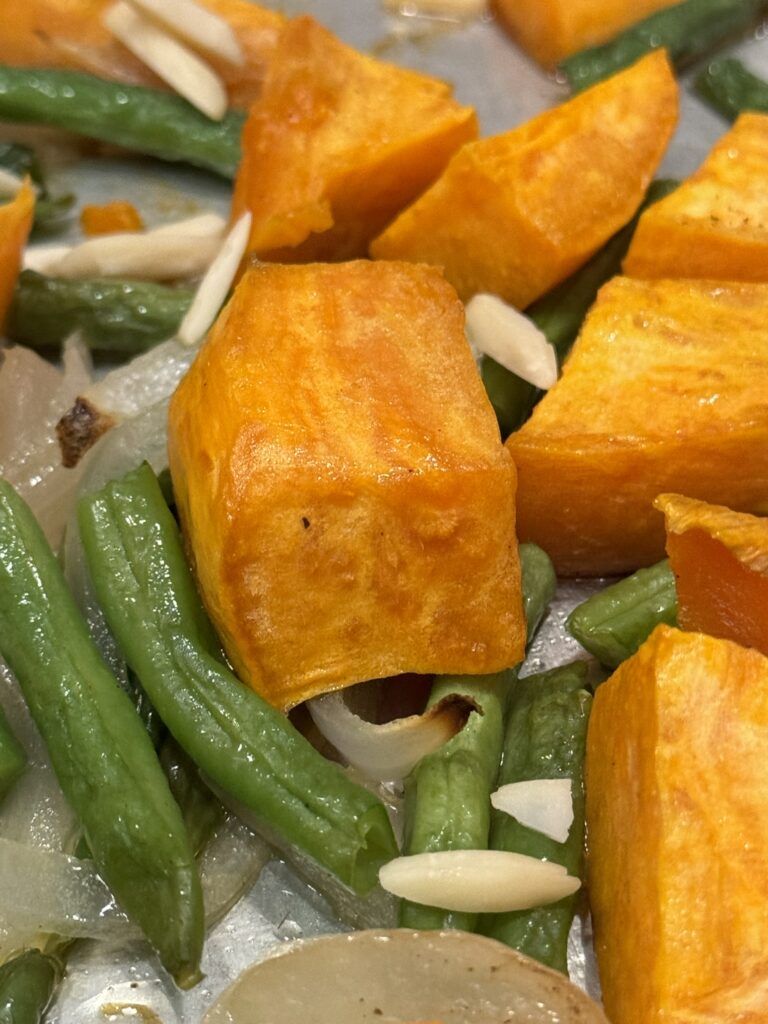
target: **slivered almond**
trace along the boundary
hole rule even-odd
[[[192,0],[128,0],[131,4],[164,26],[170,33],[194,47],[215,55],[234,66],[243,66],[244,56],[238,40],[232,28],[226,20]]]
[[[548,389],[556,383],[558,371],[555,350],[541,330],[527,317],[495,295],[477,294],[466,305],[466,330],[469,341],[480,353],[489,356],[512,372],[541,389]]]
[[[125,0],[119,0],[104,12],[102,19],[104,25],[125,46],[177,92],[212,120],[221,120],[226,112],[228,100],[224,84],[216,73],[194,53]]]
[[[252,218],[249,211],[242,215],[226,237],[216,257],[210,265],[178,330],[177,338],[183,345],[194,345],[202,339],[216,318],[230,288],[246,250]]]
[[[494,808],[508,814],[524,825],[539,832],[560,843],[565,843],[574,820],[572,785],[570,778],[556,779],[535,779],[504,785],[491,794],[491,803]]]

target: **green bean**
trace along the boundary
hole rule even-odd
[[[0,966],[0,1024],[40,1024],[63,973],[63,968],[59,960],[34,949],[23,952]]]
[[[743,111],[752,111],[768,113],[768,82],[751,73],[739,60],[729,58],[713,62],[695,78],[695,89],[702,98],[729,120],[735,120]]]
[[[167,160],[185,162],[232,179],[240,161],[240,136],[245,116],[231,110],[220,122],[212,121],[178,96],[144,87],[117,83],[79,72],[41,68],[19,68],[0,65],[0,121],[48,125]]]
[[[54,196],[50,193],[43,169],[34,151],[29,147],[14,143],[0,143],[0,166],[20,177],[29,176],[37,188],[33,227],[33,237],[50,234],[63,229],[67,226],[75,198],[72,194]]]
[[[640,215],[646,207],[667,195],[678,186],[678,181],[662,179],[651,184],[641,205],[632,220],[618,232],[582,267],[552,291],[531,305],[526,312],[555,348],[558,364],[562,365],[601,286],[620,271],[622,261],[628,249]],[[504,438],[522,425],[543,393],[531,384],[488,357],[483,360],[482,375],[486,390],[496,412],[502,434]]]
[[[27,760],[25,752],[14,735],[3,711],[0,706],[0,801],[1,801],[25,769]]]
[[[674,575],[668,561],[664,560],[654,566],[640,570],[597,593],[575,608],[567,620],[566,626],[573,637],[603,664],[614,668],[634,653],[659,623],[676,625],[677,599]]]
[[[496,675],[439,677],[434,684],[428,702],[430,706],[452,695],[461,694],[476,704],[478,712],[471,714],[463,729],[439,749],[421,760],[406,781],[406,832],[405,851],[409,854],[444,850],[486,848],[490,824],[490,798],[501,758],[504,711],[508,695],[516,677],[514,669]],[[556,581],[552,563],[541,549],[528,543],[521,546],[524,604],[530,640],[554,593]],[[400,925],[423,929],[455,928],[470,931],[476,927],[477,915],[451,912],[403,901],[400,908]]]
[[[146,465],[80,502],[81,532],[93,582],[109,624],[125,656],[176,741],[215,785],[251,810],[269,830],[304,851],[356,891],[363,894],[375,885],[380,865],[396,855],[396,844],[384,806],[372,793],[348,779],[340,767],[323,758],[279,711],[238,681],[223,662],[184,557],[178,528],[165,502],[152,470]]]
[[[181,816],[146,732],[131,703],[105,665],[66,586],[60,567],[32,514],[8,483],[0,480],[0,649],[18,680],[33,717],[45,741],[61,788],[78,816],[97,867],[128,916],[139,925],[181,987],[197,982],[204,926],[201,887]]]
[[[192,300],[194,291],[147,282],[124,280],[72,280],[49,277],[27,270],[19,276],[8,318],[6,330],[8,337],[37,349],[60,346],[71,333],[78,331],[88,348],[122,354],[139,353],[174,335]]]
[[[627,29],[606,44],[585,50],[565,59],[560,66],[574,92],[580,92],[628,66],[653,49],[665,47],[676,67],[682,67],[705,55],[722,44],[724,40],[748,31],[759,19],[766,7],[765,0],[685,0],[683,2],[656,12]]]
[[[581,661],[551,671],[519,680],[513,693],[504,742],[504,754],[498,785],[535,779],[570,778],[572,783],[574,819],[567,839],[563,844],[521,824],[505,813],[493,811],[490,841],[490,848],[520,853],[564,865],[572,876],[583,877],[584,811],[583,768],[588,720],[592,697],[587,691],[587,665]],[[576,906],[578,893],[553,904],[528,910],[484,916],[480,927],[484,933],[553,968],[567,973],[567,941]]]

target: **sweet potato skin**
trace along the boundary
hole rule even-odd
[[[663,494],[656,499],[655,506],[664,513],[667,534],[666,547],[675,576],[678,596],[678,622],[682,628],[728,639],[747,647],[754,647],[768,657],[768,520],[674,494]]]
[[[566,57],[583,49],[604,43],[634,23],[663,8],[671,6],[680,0],[495,0],[494,7],[501,22],[524,49],[544,66],[551,67]]]
[[[0,205],[0,331],[3,327],[11,303],[22,260],[22,255],[32,226],[35,203],[35,192],[30,182],[26,181],[18,193],[10,202]]]
[[[3,30],[0,34],[0,62],[18,66],[39,66],[83,71],[122,82],[160,88],[168,88],[148,67],[112,36],[102,23],[102,15],[113,0],[26,0],[14,6],[13,15],[3,19]],[[232,105],[245,108],[259,94],[265,69],[270,60],[285,20],[282,15],[245,0],[199,0],[207,9],[227,20],[234,30],[245,55],[244,66],[236,67],[210,54],[205,58],[223,79]]]
[[[760,284],[723,284],[693,281],[642,281],[617,277],[602,289],[558,382],[542,400],[527,423],[506,442],[518,468],[518,532],[521,540],[533,540],[547,550],[561,575],[606,575],[627,572],[662,559],[664,552],[663,518],[652,506],[657,494],[671,491],[755,513],[768,511],[768,384],[768,286]]]
[[[678,88],[664,51],[654,51],[626,70],[511,131],[464,146],[452,160],[441,177],[370,245],[373,258],[416,260],[440,266],[465,302],[477,292],[489,292],[522,309],[575,271],[634,213],[659,163],[677,122]]]
[[[505,450],[463,334],[463,310],[453,291],[431,267],[359,263],[297,266],[263,264],[247,272],[172,401],[169,420],[170,462],[181,518],[206,605],[242,678],[279,707],[286,708],[316,694],[364,680],[408,672],[487,673],[514,664],[523,653],[525,636],[514,525],[514,465]]]
[[[645,279],[669,277],[698,278],[715,280],[768,281],[768,114],[744,113],[716,144],[700,169],[671,194],[647,209],[641,217],[623,266],[626,275]]]
[[[626,1024],[731,1024],[768,1021],[766,995],[768,924],[765,907],[768,896],[768,779],[764,770],[768,707],[768,659],[729,642],[659,626],[646,643],[596,693],[590,722],[587,751],[588,880],[604,1002],[609,1019]]]
[[[261,99],[252,106],[243,134],[243,160],[236,180],[232,215],[234,219],[247,209],[253,218],[248,251],[264,259],[288,262],[350,259],[366,255],[369,241],[406,205],[438,176],[456,149],[477,136],[478,126],[475,111],[454,101],[449,85],[424,75],[385,64],[346,46],[309,16],[293,19],[281,35],[280,44],[265,82]]]

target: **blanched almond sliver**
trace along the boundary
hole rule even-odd
[[[226,112],[228,101],[225,88],[219,76],[200,58],[176,39],[138,11],[125,0],[119,0],[106,10],[102,17],[103,23],[116,38],[178,93],[212,120],[221,120]]]
[[[518,822],[547,836],[557,842],[562,843],[567,839],[574,817],[571,779],[536,779],[504,785],[491,795],[491,803],[493,807],[515,818]]]
[[[489,356],[512,372],[541,389],[548,389],[556,383],[558,374],[555,350],[543,333],[530,319],[494,295],[478,293],[466,305],[466,330],[469,341],[482,354]]]
[[[131,4],[162,24],[169,32],[193,46],[215,55],[236,66],[243,66],[244,56],[238,40],[232,28],[226,20],[192,0],[130,0]]]

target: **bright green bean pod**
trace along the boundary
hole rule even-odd
[[[436,751],[422,759],[406,780],[406,831],[405,852],[409,854],[459,849],[482,849],[487,847],[490,823],[490,794],[494,786],[502,752],[504,712],[509,693],[515,682],[516,672],[512,670],[493,675],[439,677],[434,684],[428,702],[430,706],[452,695],[462,695],[474,703],[480,713],[472,713],[461,731]],[[530,641],[555,592],[556,580],[553,566],[547,555],[534,544],[524,544],[520,549],[525,614]],[[454,928],[473,931],[479,915],[451,912],[403,901],[400,908],[400,924],[405,927],[424,929]]]
[[[622,32],[606,44],[587,49],[565,59],[560,66],[574,93],[580,92],[628,66],[653,49],[665,47],[676,67],[682,67],[706,55],[729,39],[745,32],[755,25],[766,8],[765,0],[686,0],[656,12]]]
[[[230,110],[221,121],[212,121],[179,96],[144,87],[113,82],[80,72],[41,68],[20,68],[0,65],[0,121],[48,125],[169,161],[184,162],[232,179],[241,160],[240,135],[244,121],[244,114]]]
[[[576,607],[567,620],[566,626],[573,637],[604,665],[614,668],[636,651],[658,624],[676,625],[677,597],[674,575],[667,559],[654,566],[640,570],[595,594]]]
[[[63,967],[59,960],[35,949],[22,952],[0,967],[0,1024],[41,1024],[46,1010],[63,974]]]
[[[628,249],[640,215],[647,206],[669,194],[680,184],[672,179],[661,179],[651,184],[643,202],[632,220],[618,232],[582,267],[553,290],[527,308],[526,313],[545,335],[555,349],[558,365],[562,365],[576,338],[586,315],[603,284],[620,272],[621,264]],[[503,437],[507,436],[523,424],[543,393],[534,386],[488,357],[483,360],[481,373],[486,390],[497,415]]]
[[[49,277],[27,270],[20,273],[6,325],[6,333],[9,338],[37,349],[58,347],[76,330],[90,349],[121,354],[140,353],[173,336],[191,303],[194,292],[190,289],[174,288],[150,282],[102,279],[73,280]]]
[[[712,62],[695,78],[695,89],[702,99],[730,120],[735,120],[741,112],[750,111],[768,113],[768,82],[753,74],[738,59],[728,58]]]
[[[564,865],[572,876],[583,877],[584,811],[583,765],[591,697],[587,690],[587,668],[584,662],[576,663],[519,680],[513,693],[504,742],[504,754],[498,785],[535,779],[570,778],[572,783],[574,818],[567,840],[561,843],[522,825],[509,815],[493,810],[490,849],[520,853]],[[578,893],[551,905],[503,914],[484,915],[480,927],[484,933],[553,968],[567,974],[567,941],[578,898]]]
[[[3,711],[0,706],[0,802],[10,789],[16,780],[23,772],[26,766],[27,760],[25,752],[14,735]]]
[[[6,481],[0,481],[0,651],[16,676],[33,717],[45,741],[59,783],[82,824],[85,837],[98,869],[129,917],[139,925],[180,987],[197,982],[204,929],[202,894],[194,860],[180,814],[141,720],[103,661],[65,583],[62,571],[30,510]]]
[[[338,766],[323,758],[283,715],[235,677],[223,662],[184,557],[179,531],[150,467],[145,465],[80,502],[81,532],[93,582],[109,624],[125,656],[175,740],[215,785],[251,810],[268,830],[304,851],[358,893],[369,891],[377,882],[379,867],[398,852],[383,803],[366,789],[353,783]]]

